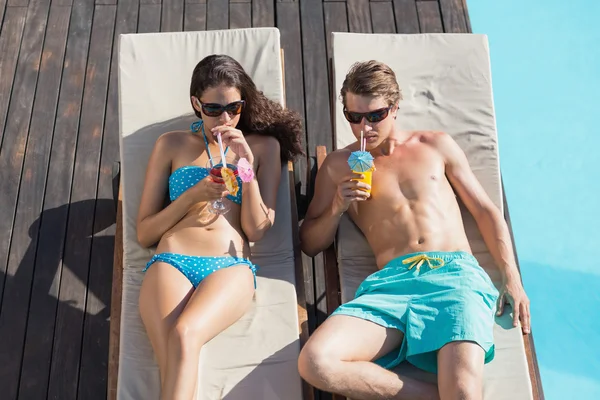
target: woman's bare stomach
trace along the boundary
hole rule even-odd
[[[156,253],[173,253],[194,256],[225,256],[250,257],[250,249],[247,241],[240,226],[235,224],[240,222],[239,207],[234,206],[227,214],[218,216],[211,214],[206,210],[199,212],[190,212],[177,224],[163,235],[156,249]]]

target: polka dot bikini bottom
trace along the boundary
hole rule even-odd
[[[256,289],[256,273],[257,267],[248,260],[244,258],[228,256],[217,257],[213,256],[208,257],[202,256],[189,256],[172,253],[161,253],[153,256],[146,266],[143,271],[144,273],[154,262],[164,262],[174,267],[178,270],[191,282],[194,287],[197,287],[204,278],[215,271],[229,267],[239,265],[246,265],[250,268],[254,275],[254,284]]]

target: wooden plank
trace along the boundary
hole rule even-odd
[[[102,147],[97,198],[94,220],[94,232],[88,289],[94,296],[88,298],[85,317],[78,398],[83,399],[98,397],[103,393],[116,396],[116,385],[118,358],[120,315],[120,305],[122,282],[122,235],[122,231],[118,232],[114,223],[116,219],[113,197],[113,165],[119,158],[118,82],[118,39],[121,34],[135,32],[137,28],[139,4],[137,0],[132,0],[125,2],[120,2],[117,8],[115,31],[112,47],[112,54],[107,105]],[[111,277],[110,263],[115,264],[111,270],[117,276]],[[116,328],[116,347],[112,335]],[[107,319],[110,302],[110,327]],[[120,258],[114,259],[113,254],[121,254]]]
[[[7,5],[9,7],[28,7],[29,3],[29,0],[8,0]]]
[[[320,0],[305,0],[300,2],[302,48],[304,81],[305,113],[306,144],[309,157],[316,157],[316,144],[332,147],[332,137],[330,113],[329,90],[327,67],[325,29],[323,11]],[[314,303],[310,309],[315,313],[310,325],[317,326],[325,320],[326,304],[324,300],[325,288],[322,272],[324,266],[321,258],[317,257],[311,260],[307,257],[304,261],[306,263],[305,270],[310,270],[312,263],[313,272],[312,276],[314,284]],[[307,179],[307,201],[311,196],[313,179]]]
[[[229,9],[230,15],[229,28],[231,29],[250,28],[252,25],[251,16],[252,8],[251,3],[229,3]]]
[[[185,4],[206,4],[207,2],[207,0],[185,0]],[[187,11],[187,6],[186,9]]]
[[[2,27],[2,23],[4,20],[4,15],[6,8],[6,4],[7,0],[0,0],[0,30]],[[4,54],[2,53],[0,53],[0,54]],[[1,133],[1,129],[0,131]]]
[[[306,113],[305,126],[307,134],[307,144],[310,156],[316,156],[316,145],[325,145],[329,151],[333,146],[332,137],[329,95],[328,66],[326,54],[325,24],[320,0],[305,0],[300,3],[304,80],[304,91],[306,98],[305,107]]]
[[[114,240],[113,272],[112,279],[111,309],[110,318],[109,362],[108,367],[109,371],[107,388],[108,392],[107,400],[117,400],[118,369],[119,361],[121,311],[123,270],[123,237],[122,194],[122,186],[119,185],[116,220],[116,228]]]
[[[283,3],[277,2],[275,8],[277,24],[281,33],[281,45],[285,52],[284,77],[286,107],[299,113],[300,117],[304,121],[304,91],[302,62],[299,3]],[[296,203],[298,207],[298,219],[302,221],[307,204],[308,158],[300,156],[294,164],[295,188]],[[309,333],[315,328],[314,287],[313,276],[313,267],[311,258],[302,253],[301,257],[304,281]],[[306,152],[306,139],[303,135],[302,142],[303,147]]]
[[[468,32],[465,17],[464,3],[463,0],[439,0],[443,20],[444,32],[451,33],[464,33]]]
[[[327,59],[331,62],[333,55],[331,32],[348,32],[348,24],[346,8],[346,4],[338,2],[327,2],[323,4],[324,10],[325,27],[327,46]],[[337,99],[337,94],[332,92],[336,89],[332,85],[333,77],[331,74],[331,68],[328,68],[329,76],[329,85],[331,93],[330,94],[332,101],[332,107]]]
[[[229,0],[230,5],[232,3],[250,3],[253,1],[251,0]]]
[[[33,269],[34,273],[25,340],[19,390],[19,398],[45,398],[47,390],[55,311],[57,299],[48,295],[54,276],[54,271],[50,268],[43,268],[41,260],[47,255],[41,252],[42,247],[35,251],[38,246],[38,236],[49,165],[53,131],[56,113],[71,10],[70,6],[53,6],[50,10],[38,81],[25,162],[16,220],[14,241],[25,243],[29,241],[27,252],[23,258],[15,279],[27,279],[27,271]]]
[[[3,397],[11,399],[17,395],[25,334],[33,268],[33,252],[26,249],[29,242],[28,232],[29,226],[14,226],[23,165],[26,149],[43,44],[49,11],[49,0],[32,3],[28,10],[17,65],[0,155],[0,253],[4,259],[8,254],[8,264],[2,263],[2,270],[6,264],[6,275],[0,311],[0,350],[0,385]],[[21,209],[20,223],[27,223],[29,219],[22,216],[26,210]]]
[[[184,19],[184,31],[202,31],[206,30],[206,4],[186,4],[185,8]]]
[[[229,4],[228,0],[207,0],[207,30],[213,30],[228,29],[229,25]]]
[[[44,319],[41,324],[42,328],[36,333],[38,342],[46,343],[48,353],[52,348],[59,281],[62,271],[62,261],[73,168],[83,85],[89,38],[89,30],[92,22],[93,2],[77,0],[73,8],[73,19],[70,23],[63,77],[60,90],[58,111],[54,131],[47,186],[44,202],[44,208],[38,243],[38,257],[36,261],[36,271],[40,271],[40,276],[34,284],[34,292],[47,293],[45,308],[38,313],[44,313]],[[48,356],[45,369],[49,371],[50,356]],[[46,378],[50,373],[46,372]]]
[[[99,162],[101,150],[107,91],[116,6],[95,6],[85,79],[80,126],[77,144],[64,256],[63,261],[66,267],[61,275],[59,297],[48,394],[48,398],[77,399],[84,318],[86,310],[86,301],[94,301],[88,298],[87,290],[92,240],[89,239],[94,232],[94,214],[98,182]],[[97,379],[103,380],[103,398],[106,398],[106,372]],[[92,314],[88,318],[102,318],[102,315]],[[99,365],[106,370],[105,361]],[[95,385],[96,390],[102,385]],[[94,372],[100,373],[100,368]]]
[[[472,33],[472,29],[471,25],[470,18],[468,10],[468,6],[466,0],[462,0],[463,8],[464,12],[465,24],[466,22],[467,33]]]
[[[370,8],[372,20],[373,30],[374,33],[396,33],[396,27],[394,17],[392,2],[388,0],[388,2],[370,2]]]
[[[437,1],[417,1],[417,9],[419,21],[420,29],[421,33],[443,33],[443,27],[440,12],[439,5]]]
[[[372,28],[369,3],[369,0],[347,0],[349,31],[356,33],[372,33]]]
[[[396,24],[397,33],[402,33],[406,34],[413,33],[419,33],[419,22],[417,12],[417,8],[415,0],[393,0],[394,11]]]
[[[160,5],[162,3],[161,0],[140,0],[140,4],[156,5],[156,4]],[[165,0],[168,1],[170,0]]]
[[[297,293],[299,309],[299,320],[301,331],[307,326],[309,335],[314,330],[315,326],[314,293],[312,259],[304,254],[300,249],[299,232],[296,228],[294,228],[293,235],[294,250],[298,249],[298,256],[294,256],[296,277],[297,283],[301,283],[304,291],[297,287]],[[300,217],[298,203],[297,177],[293,162],[288,162],[288,169],[290,176],[290,195],[292,211],[292,223],[294,227],[299,226]],[[284,95],[284,107],[287,107],[286,102],[286,84],[285,51],[281,48],[281,56],[283,73]],[[305,398],[310,399],[315,393],[311,390],[304,390]],[[303,381],[303,388],[307,384]],[[303,325],[306,321],[307,325]]]
[[[275,27],[275,3],[271,0],[252,0],[252,27]]]
[[[26,18],[27,8],[9,8],[6,13],[6,17],[1,27],[0,38],[0,71],[0,147],[3,140],[6,118],[8,112],[9,102],[13,85],[21,41]],[[3,236],[6,232],[0,232],[0,271],[5,272],[8,250],[8,242],[10,239]],[[2,289],[0,289],[0,304],[2,296]]]
[[[47,180],[43,211],[39,231],[35,278],[33,292],[46,294],[45,300],[31,305],[35,308],[33,319],[37,315],[44,315],[39,321],[39,329],[30,335],[37,334],[36,341],[44,345],[44,349],[38,348],[38,360],[42,363],[43,351],[47,351],[45,365],[41,367],[46,371],[44,376],[48,379],[50,366],[50,354],[53,341],[59,284],[62,271],[62,260],[68,211],[80,109],[93,8],[93,1],[77,0],[72,9],[73,18],[69,25],[66,54],[63,65],[63,77],[60,90],[57,116],[54,126],[54,133]],[[44,389],[39,391],[45,393]]]
[[[116,0],[95,0],[95,4],[98,5],[115,5],[119,2]]]
[[[181,32],[183,28],[184,0],[169,0],[162,3],[161,26],[161,32]]]
[[[285,52],[286,61],[285,64],[285,77],[286,103],[287,107],[299,113],[303,122],[305,120],[304,103],[304,87],[302,65],[301,36],[300,29],[300,16],[298,3],[284,3],[276,2],[276,18],[281,37],[281,45]],[[306,203],[308,170],[307,165],[307,159],[304,157],[299,157],[294,166],[297,178],[297,197],[300,204],[299,218],[302,219],[303,215],[303,204]],[[306,139],[303,137],[303,147],[306,152]]]
[[[159,32],[160,30],[161,4],[140,4],[139,13],[138,29],[138,33],[148,33]]]

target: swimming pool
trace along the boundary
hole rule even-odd
[[[525,288],[532,302],[532,324],[539,366],[546,400],[576,399],[600,399],[600,130],[596,118],[600,111],[600,2],[590,0],[573,2],[554,0],[505,0],[501,2],[470,0],[468,4],[473,33],[486,33],[489,37],[501,166]]]

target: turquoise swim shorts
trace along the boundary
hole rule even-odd
[[[485,352],[486,364],[494,358],[493,332],[494,316],[498,292],[487,274],[472,255],[465,252],[428,252],[424,253],[413,253],[394,259],[383,268],[367,277],[359,287],[353,300],[340,306],[332,315],[347,315],[370,321],[387,328],[394,328],[404,332],[404,340],[398,348],[374,362],[387,369],[392,369],[404,360],[425,371],[437,373],[437,351],[451,341],[469,341],[477,343]]]

